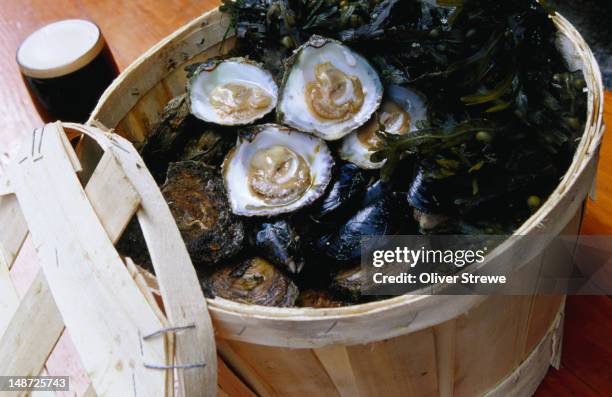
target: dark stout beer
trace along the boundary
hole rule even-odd
[[[36,31],[26,38],[17,51],[17,60],[24,80],[36,107],[44,121],[48,122],[58,120],[80,122],[85,122],[94,108],[100,96],[118,74],[118,68],[99,28],[94,23],[84,20],[73,19],[60,21],[47,25]]]

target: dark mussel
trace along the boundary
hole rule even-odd
[[[339,213],[344,209],[348,209],[364,191],[368,182],[368,178],[365,172],[355,165],[351,163],[344,163],[337,168],[333,177],[333,181],[328,188],[326,192],[311,208],[309,212],[312,219],[318,222],[325,221],[332,217],[337,218]]]
[[[267,306],[287,307],[294,306],[299,294],[298,288],[290,278],[269,262],[261,258],[255,257],[246,260],[236,265],[226,265],[215,271],[207,281],[206,287],[216,296],[243,303]]]
[[[161,189],[172,213],[190,254],[192,261],[196,264],[213,264],[232,257],[242,249],[245,232],[242,220],[232,213],[228,203],[222,179],[217,169],[196,161],[186,161],[170,164],[166,182]]]
[[[272,262],[272,263],[285,269],[291,273],[296,274],[300,272],[304,265],[304,260],[302,244],[300,237],[294,228],[286,219],[268,221],[254,225],[252,227],[249,238],[251,246],[253,246],[257,254]]]
[[[457,207],[451,198],[456,197],[459,192],[463,193],[467,189],[456,184],[457,178],[453,177],[447,178],[440,180],[427,176],[425,170],[418,169],[406,195],[407,202],[413,209],[413,217],[418,222],[420,231],[424,233],[435,230],[441,225],[445,224],[451,217],[449,216],[457,212]]]
[[[442,213],[448,211],[451,204],[445,198],[451,195],[445,194],[442,190],[441,183],[437,180],[431,177],[426,176],[426,172],[422,169],[419,169],[416,174],[409,188],[407,198],[410,205],[423,213]]]
[[[325,235],[318,240],[317,247],[328,257],[343,263],[354,263],[359,262],[361,255],[361,242],[364,237],[395,234],[398,230],[403,217],[398,216],[398,204],[395,195],[390,192],[384,193],[385,189],[382,185],[374,184],[366,195],[365,205],[354,214],[337,229]]]

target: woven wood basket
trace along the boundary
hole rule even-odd
[[[90,395],[178,395],[196,396],[213,394],[279,396],[480,396],[524,396],[532,394],[550,366],[559,364],[564,296],[473,296],[407,295],[371,303],[334,309],[276,308],[245,305],[218,298],[205,301],[182,240],[165,202],[133,146],[141,145],[168,100],[184,92],[186,80],[183,66],[218,54],[229,19],[215,9],[175,32],[130,65],[104,94],[86,126],[54,123],[32,133],[0,187],[0,222],[10,227],[0,230],[0,344],[0,374],[39,374],[65,325],[70,332],[92,385],[87,391]],[[589,90],[587,127],[567,174],[543,206],[515,233],[522,236],[572,234],[579,233],[583,203],[593,183],[602,133],[603,88],[597,63],[583,39],[570,23],[558,15],[553,18],[563,39],[568,60],[583,70]],[[11,287],[8,273],[29,230],[42,263],[42,272],[21,302],[4,285]],[[154,266],[156,279],[143,272],[129,260],[120,258],[113,246],[134,213],[138,216]],[[544,245],[523,265],[515,282],[530,283],[550,258]],[[506,261],[517,253],[514,245],[508,242],[491,253],[486,263]],[[64,135],[82,135],[76,153]],[[222,48],[226,52],[235,44],[231,36]]]

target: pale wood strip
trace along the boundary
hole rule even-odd
[[[85,191],[100,219],[115,219],[115,221],[103,222],[106,232],[114,243],[120,236],[120,232],[135,212],[140,201],[137,195],[126,178],[116,176],[123,174],[117,163],[111,156],[105,155],[99,165],[99,170],[95,171]],[[23,316],[29,316],[31,312],[44,311],[52,322],[61,322],[61,316],[53,299],[48,299],[51,294],[40,270],[36,277],[36,282],[30,288],[27,294],[33,308],[19,314]],[[51,338],[43,339],[38,338],[36,342],[40,353],[40,360],[36,360],[24,351],[20,351],[13,355],[14,365],[18,368],[30,365],[31,371],[35,372],[35,368],[41,367],[47,356],[56,344],[56,339]],[[13,319],[14,327],[19,327],[19,318]],[[112,186],[114,195],[108,195],[108,189]],[[37,330],[36,324],[33,324],[31,330]],[[2,346],[9,342],[1,341]],[[28,341],[28,337],[24,336],[23,340]],[[44,322],[40,328],[44,329]],[[19,302],[14,304],[15,309]],[[111,185],[107,181],[113,181]],[[106,190],[100,187],[106,187]],[[157,308],[156,304],[153,308]]]
[[[520,323],[519,319],[522,311],[522,296],[491,296],[483,303],[466,314],[457,318],[456,323],[455,383],[454,396],[459,397],[469,397],[482,394],[504,379],[506,375],[514,370],[516,353],[519,347],[519,342],[516,337]]]
[[[158,330],[161,325],[128,274],[100,222],[95,215],[74,173],[73,166],[61,137],[64,133],[59,123],[45,127],[44,139],[41,143],[43,157],[38,161],[28,161],[10,166],[9,171],[40,256],[44,272],[67,327],[76,330],[71,335],[98,393],[120,395],[134,392],[134,380],[137,388],[143,395],[159,393],[164,387],[164,372],[145,369],[143,361],[164,362],[163,341],[150,341],[143,346],[144,358],[140,348],[140,335]]]
[[[456,326],[455,320],[451,320],[434,327],[434,332],[436,356],[436,362],[438,381],[439,397],[452,397],[454,388],[455,376]]]
[[[258,378],[260,384],[264,383],[272,389],[269,395],[276,396],[299,397],[310,397],[314,395],[333,396],[339,396],[338,391],[312,349],[276,348],[232,341],[223,341],[228,344],[236,355],[247,364],[251,372],[247,376],[237,367],[244,379],[248,382],[252,379],[248,376],[254,376]],[[253,385],[254,390],[259,394],[261,394],[257,386]],[[233,362],[229,358],[228,363],[233,366]],[[224,353],[223,358],[227,359]]]
[[[19,304],[19,297],[11,279],[7,265],[3,261],[0,257],[0,334],[1,336],[10,322],[10,320],[13,316]]]
[[[542,380],[546,376],[551,360],[555,354],[555,341],[559,340],[562,330],[562,326],[563,308],[560,308],[556,318],[550,326],[546,334],[536,347],[523,363],[501,382],[496,386],[484,394],[485,397],[519,397],[530,396],[534,394]]]
[[[233,397],[256,397],[256,394],[243,383],[236,375],[225,363],[222,358],[218,356],[217,360],[218,366],[218,383],[220,392],[226,393],[226,395]]]
[[[0,231],[0,262],[3,262],[10,270],[27,235],[28,229],[27,224],[24,218],[15,195],[12,194],[0,197]]]
[[[260,397],[268,397],[276,395],[271,385],[267,384],[265,379],[262,379],[252,366],[243,358],[239,354],[233,347],[229,341],[221,339],[217,341],[217,347],[221,358],[236,371],[240,374],[241,379]]]
[[[125,263],[127,268],[139,289],[149,304],[153,309],[163,328],[169,328],[170,326],[165,316],[165,315],[159,307],[151,289],[149,287],[142,274],[135,263],[129,258],[125,258]],[[175,362],[171,359],[174,357],[175,339],[173,333],[167,333],[162,335],[164,339],[166,356],[166,365],[171,365]],[[166,371],[166,391],[165,396],[169,397],[174,395],[174,371]]]
[[[564,302],[564,296],[546,295],[535,295],[529,317],[529,322],[525,346],[525,354],[529,354],[538,344],[540,342],[547,331],[557,312]]]
[[[176,363],[186,365],[205,364],[205,367],[198,367],[177,371],[178,377],[179,393],[186,395],[213,395],[216,391],[217,369],[215,341],[212,323],[205,299],[194,268],[173,217],[155,181],[144,165],[137,152],[129,142],[117,135],[110,136],[107,132],[93,127],[85,127],[74,124],[66,124],[70,128],[80,130],[95,138],[107,150],[113,151],[127,176],[142,199],[142,204],[137,213],[139,222],[148,247],[159,286],[168,320],[172,327],[194,325],[194,328],[181,332],[176,338]]]
[[[353,372],[348,354],[345,346],[339,345],[334,345],[317,349],[313,349],[319,360],[327,372],[337,389],[340,396],[346,397],[359,396],[355,376]]]
[[[366,345],[356,345],[346,347],[354,374],[359,397],[379,396],[398,397],[410,396],[433,397],[438,395],[438,385],[436,369],[436,358],[433,332],[431,328],[425,330]]]
[[[45,363],[45,369],[48,375],[55,376],[70,376],[70,391],[58,393],[56,397],[77,397],[82,396],[91,382],[82,363],[79,354],[74,345],[68,331],[65,328],[55,345],[54,345]]]
[[[106,199],[98,200],[90,200],[92,206],[112,242],[118,241],[125,228],[140,205],[141,199],[135,189],[125,175],[114,155],[109,152],[105,152],[92,175],[90,182],[86,185],[85,192],[89,198],[98,197],[103,197]],[[112,195],[112,199],[107,196]]]
[[[88,388],[86,390],[82,397],[96,397],[98,396],[94,389],[93,385],[90,384]]]
[[[10,185],[10,181],[9,179],[4,177],[0,174],[0,196],[2,196],[14,193],[13,190]]]
[[[62,319],[57,310],[53,296],[48,288],[44,276],[39,272],[32,285],[19,304],[18,308],[9,325],[0,339],[0,365],[0,374],[7,375],[33,376],[39,375],[43,368],[49,353],[61,334],[64,327]],[[0,392],[0,396],[9,396],[10,392]]]

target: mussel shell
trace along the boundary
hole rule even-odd
[[[186,161],[171,164],[169,168],[166,182],[161,189],[164,196],[174,217],[194,264],[213,264],[232,257],[242,249],[245,235],[245,230],[242,220],[232,213],[226,197],[224,186],[219,171],[202,163],[193,161]]]
[[[310,289],[301,292],[297,301],[297,306],[303,307],[324,308],[330,308],[346,306],[348,302],[345,302],[334,297],[330,292],[323,290],[314,290]]]
[[[291,224],[286,220],[282,219],[280,220],[265,222],[253,225],[250,234],[250,243],[255,249],[257,254],[268,260],[274,264],[294,274],[300,273],[305,263],[303,253],[302,243],[300,237]]]
[[[344,163],[337,168],[333,176],[333,181],[330,185],[325,193],[311,208],[309,212],[312,219],[316,221],[323,221],[335,215],[343,209],[351,206],[353,200],[363,194],[368,180],[367,175],[358,167],[351,163]]]
[[[408,191],[407,198],[410,205],[420,211],[427,214],[435,213],[433,214],[452,212],[455,206],[452,199],[459,192],[454,188],[452,183],[455,178],[446,178],[442,180],[437,180],[431,177],[428,177],[423,169],[418,169]]]
[[[237,265],[227,265],[214,272],[208,281],[208,286],[214,295],[220,297],[242,303],[267,306],[286,307],[294,306],[299,294],[298,288],[290,278],[266,260],[257,257],[248,259]]]
[[[359,262],[361,255],[361,242],[364,237],[373,236],[378,236],[394,234],[397,230],[397,204],[391,194],[383,197],[379,200],[359,210],[351,217],[336,231],[322,237],[318,242],[318,248],[322,250],[328,257],[343,263],[354,263]]]

